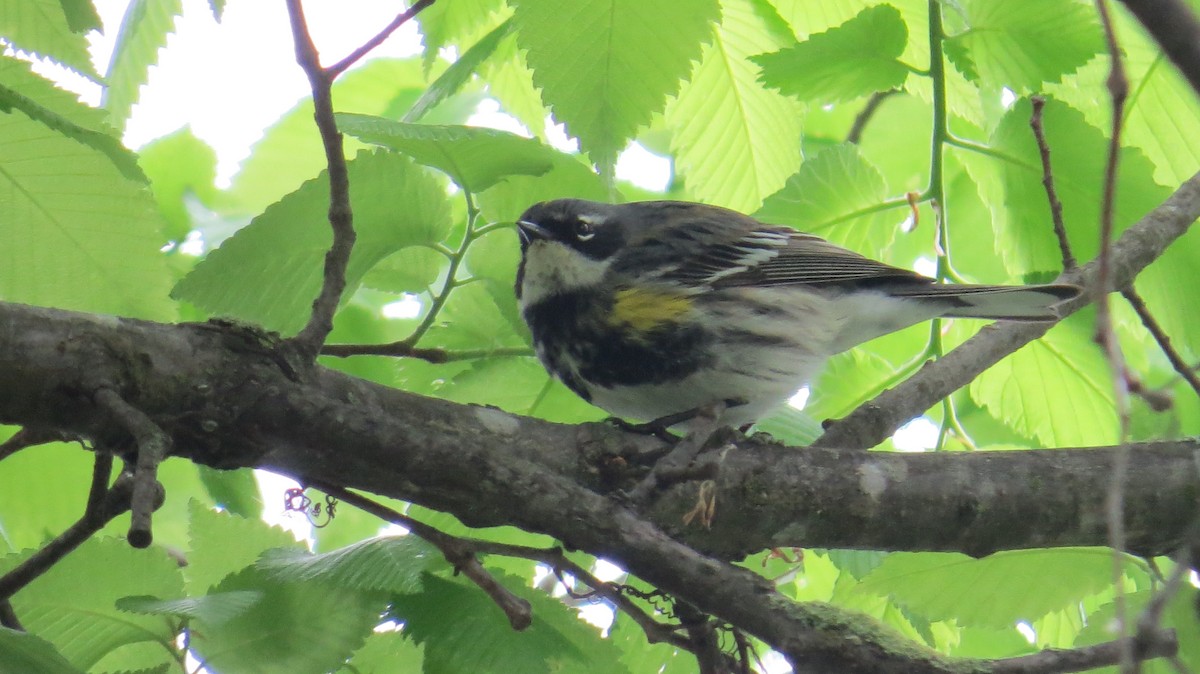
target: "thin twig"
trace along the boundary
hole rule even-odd
[[[353,492],[337,487],[309,480],[310,485],[382,519],[404,527],[417,536],[441,549],[439,542],[446,544],[456,555],[466,550],[473,554],[492,554],[532,560],[545,564],[558,573],[566,572],[585,583],[599,595],[630,616],[643,630],[651,643],[665,642],[680,648],[687,648],[687,640],[675,634],[670,626],[657,622],[611,584],[601,581],[585,569],[569,559],[557,548],[539,548],[451,536],[426,524]]]
[[[846,137],[845,142],[852,144],[859,144],[862,134],[866,126],[873,117],[884,100],[900,91],[896,89],[876,92],[870,96],[864,107],[856,117]]]
[[[1171,344],[1170,339],[1155,319],[1141,297],[1132,285],[1122,290],[1122,294],[1138,315],[1147,331],[1151,334],[1176,372],[1186,380],[1196,393],[1200,397],[1200,379],[1193,368],[1186,363]]]
[[[312,312],[306,325],[291,341],[306,361],[314,359],[332,328],[332,319],[346,287],[346,273],[349,260],[356,238],[352,220],[348,173],[343,147],[343,138],[336,125],[332,103],[332,75],[320,66],[319,56],[308,29],[300,0],[287,0],[287,3],[297,60],[309,80],[314,106],[314,117],[325,151],[330,192],[330,203],[328,218],[332,229],[333,241],[325,256],[322,287],[312,306]]]
[[[994,674],[1039,674],[1045,672],[1082,672],[1113,664],[1121,659],[1126,652],[1138,660],[1173,656],[1178,650],[1178,643],[1172,631],[1161,631],[1148,636],[1145,642],[1131,636],[1103,643],[1066,650],[1048,649],[1028,655],[988,661],[988,671]]]
[[[111,488],[106,488],[114,460],[110,454],[98,452],[95,458],[89,499],[81,518],[31,556],[0,578],[0,601],[11,599],[14,594],[44,573],[69,553],[105,526],[108,522],[129,509],[132,490],[132,477],[124,473]]]
[[[127,538],[131,545],[138,548],[148,547],[152,541],[151,521],[153,512],[161,505],[161,493],[157,478],[158,467],[167,455],[171,444],[171,439],[150,417],[124,400],[115,390],[103,388],[97,391],[94,396],[96,402],[112,415],[113,419],[132,436],[137,446],[137,457],[133,489],[131,522]]]
[[[1110,54],[1110,68],[1107,85],[1112,102],[1111,132],[1105,167],[1103,197],[1101,208],[1101,230],[1100,253],[1095,294],[1097,305],[1097,339],[1105,350],[1113,377],[1115,400],[1120,421],[1122,441],[1129,436],[1131,423],[1128,383],[1125,377],[1126,367],[1113,328],[1109,297],[1113,289],[1111,282],[1111,267],[1114,208],[1123,114],[1128,91],[1128,84],[1115,31],[1106,0],[1095,0],[1104,29],[1107,46]],[[1122,557],[1126,542],[1124,518],[1125,490],[1130,454],[1127,444],[1122,444],[1115,454],[1106,501],[1106,515],[1110,546],[1113,552],[1114,603],[1116,612],[1117,634],[1124,638],[1127,632],[1126,598],[1120,581],[1122,574]],[[1134,640],[1120,639],[1119,668],[1122,673],[1135,671]]]
[[[368,53],[380,45],[396,30],[413,18],[424,9],[433,4],[435,0],[419,0],[409,8],[400,14],[380,32],[350,54],[325,70],[331,79],[337,77]]]
[[[312,306],[312,311],[306,326],[289,342],[307,362],[315,359],[333,326],[333,318],[346,288],[346,274],[350,257],[356,240],[350,198],[348,171],[343,148],[343,135],[337,130],[332,101],[332,83],[339,75],[386,39],[393,32],[423,9],[432,4],[434,0],[420,0],[398,16],[382,31],[348,56],[329,68],[321,68],[319,55],[308,28],[300,0],[286,0],[297,61],[308,78],[314,106],[314,118],[325,152],[330,188],[330,203],[328,218],[332,229],[333,241],[325,256],[322,287]]]
[[[1054,231],[1058,241],[1062,257],[1064,271],[1073,269],[1077,266],[1077,262],[1072,252],[1065,228],[1062,213],[1062,204],[1057,195],[1051,165],[1050,148],[1046,139],[1043,124],[1043,112],[1046,100],[1041,96],[1033,96],[1031,100],[1033,111],[1030,122],[1040,153],[1043,170],[1042,183],[1046,192],[1051,212]]]
[[[451,351],[439,348],[420,348],[411,346],[407,340],[403,340],[386,344],[367,345],[347,344],[324,345],[321,350],[321,355],[337,357],[346,357],[364,355],[417,358],[434,364],[486,358],[531,356],[535,354],[529,347],[513,347]]]
[[[7,440],[0,444],[0,460],[5,459],[23,449],[55,441],[63,441],[69,439],[64,435],[54,431],[24,427],[17,431]]]
[[[474,549],[469,542],[445,533],[437,529],[360,495],[340,487],[316,481],[308,480],[309,484],[342,501],[383,519],[406,527],[410,532],[438,548],[450,563],[484,591],[505,613],[513,629],[518,631],[526,629],[532,622],[532,610],[528,602],[514,594],[498,582],[479,562]]]

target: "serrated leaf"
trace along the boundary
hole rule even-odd
[[[720,14],[716,0],[694,0],[683,4],[656,0],[605,0],[564,4],[546,0],[518,0],[513,4],[518,43],[525,51],[535,84],[542,89],[543,101],[551,108],[556,119],[566,125],[569,134],[578,138],[582,149],[601,167],[601,174],[611,177],[617,154],[654,113],[662,110],[668,96],[675,93],[701,54],[702,45],[711,39],[712,26]]]
[[[63,490],[63,484],[88,484],[94,461],[76,446],[59,443],[52,443],[38,447],[36,451],[23,451],[6,458],[0,474],[0,493],[5,495],[0,501],[0,529],[5,533],[0,538],[0,551],[10,552],[39,547],[47,540],[75,522],[84,511],[87,495],[81,490]]]
[[[72,21],[79,19],[76,13],[70,21],[60,0],[2,0],[0,4],[0,33],[8,45],[16,49],[43,56],[97,82],[101,80],[91,61],[85,36],[72,28]]]
[[[133,594],[182,595],[183,585],[178,564],[159,547],[136,551],[124,541],[112,538],[95,538],[87,541],[13,596],[13,607],[27,630],[51,642],[72,665],[87,669],[109,652],[123,645],[148,641],[171,643],[175,636],[171,626],[159,618],[134,616],[115,608],[116,599]],[[0,561],[0,568],[7,572],[23,555],[11,555]]]
[[[481,65],[481,76],[487,83],[487,92],[499,101],[503,110],[517,119],[536,137],[545,140],[547,123],[550,114],[542,100],[541,93],[533,81],[533,74],[528,65],[524,54],[518,47],[515,31],[511,31],[497,47],[493,56]]]
[[[768,222],[792,226],[799,230],[817,235],[871,257],[880,257],[893,239],[898,226],[906,213],[895,211],[878,211],[877,207],[886,199],[886,188],[878,171],[863,158],[855,146],[844,144],[822,150],[816,157],[804,163],[799,172],[790,178],[782,189],[768,198],[755,217]]]
[[[283,547],[302,547],[291,534],[277,527],[273,527],[258,519],[248,519],[226,512],[218,512],[204,506],[194,499],[189,502],[189,540],[188,565],[185,569],[188,593],[194,596],[206,594],[227,576],[253,564],[266,549]]]
[[[351,590],[370,590],[391,593],[412,593],[421,591],[423,573],[446,565],[444,558],[433,546],[412,535],[399,536],[383,536],[366,539],[336,550],[315,555],[303,550],[289,549],[267,550],[254,566],[268,578],[277,582],[300,583],[319,582]]]
[[[538,141],[496,129],[462,126],[410,124],[367,115],[340,113],[335,116],[340,130],[366,142],[384,146],[408,155],[418,162],[444,172],[465,190],[474,193],[487,189],[509,175],[542,175],[552,168],[556,151]]]
[[[664,111],[665,124],[672,131],[671,146],[690,193],[700,200],[745,212],[759,208],[764,198],[778,190],[800,165],[800,122],[803,108],[778,93],[766,90],[756,80],[757,69],[747,58],[766,48],[783,45],[772,9],[754,0],[725,0],[722,5],[722,20],[710,45],[706,46],[691,79]]]
[[[454,672],[519,672],[533,674],[586,669],[591,672],[615,674],[626,671],[618,659],[618,652],[611,642],[601,639],[598,631],[577,619],[563,604],[510,576],[494,573],[497,580],[514,593],[532,603],[535,618],[529,629],[513,632],[506,618],[490,599],[476,587],[431,576],[426,577],[424,592],[396,597],[393,606],[397,618],[404,621],[406,634],[425,649],[425,674],[448,674]]]
[[[427,67],[433,62],[441,49],[473,38],[486,28],[489,18],[504,7],[502,0],[460,0],[456,2],[436,2],[421,11],[417,16],[423,38],[424,48],[424,61]]]
[[[0,627],[0,672],[29,672],[39,674],[83,674],[83,670],[74,666],[59,654],[51,643],[33,634]]]
[[[893,553],[859,583],[858,590],[884,595],[931,620],[955,619],[960,625],[991,628],[1008,627],[1021,620],[1033,620],[1112,585],[1112,552],[1106,549],[1073,549],[1005,551],[978,560],[956,553]]]
[[[1019,93],[1039,90],[1043,82],[1054,82],[1077,69],[1103,49],[1102,34],[1094,7],[1080,2],[1044,2],[1040,0],[1010,0],[1003,2],[988,0],[967,0],[959,4],[967,30],[947,40],[946,54],[969,79],[978,79],[990,87],[1007,87]]]
[[[253,672],[264,674],[319,674],[336,668],[360,646],[371,632],[385,603],[382,596],[348,591],[318,583],[278,583],[267,578],[258,569],[248,568],[227,578],[215,587],[213,593],[250,592],[261,594],[261,598],[244,612],[219,622],[197,619],[189,645],[212,671]]]
[[[507,19],[473,45],[440,76],[428,86],[422,95],[401,120],[406,123],[417,123],[429,110],[460,91],[465,83],[469,81],[472,75],[476,74],[483,62],[490,58],[500,43],[513,32],[513,20]]]
[[[244,613],[264,598],[264,592],[256,590],[236,590],[225,592],[217,592],[203,596],[168,600],[146,595],[124,597],[117,600],[116,606],[119,610],[148,615],[166,615],[199,620],[208,624],[217,625],[224,623]]]
[[[907,42],[907,28],[898,10],[889,5],[881,5],[863,10],[852,19],[830,30],[810,36],[806,41],[770,54],[763,54],[752,59],[762,67],[761,81],[766,85],[806,101],[831,102],[850,100],[873,93],[903,86],[909,70],[900,60]]]
[[[1053,231],[1042,179],[1043,174],[1039,152],[1028,124],[1032,109],[1028,100],[1019,101],[1003,118],[994,133],[991,144],[1005,159],[980,161],[972,152],[959,155],[979,186],[981,196],[990,209],[997,232],[996,246],[1013,274],[1061,270],[1061,257]],[[1102,131],[1090,125],[1080,113],[1057,100],[1048,98],[1043,113],[1043,125],[1052,153],[1052,162],[1058,195],[1063,205],[1063,219],[1076,257],[1085,262],[1098,253],[1099,206],[1101,202],[1104,158],[1108,144]],[[1166,199],[1170,191],[1154,183],[1152,166],[1140,152],[1129,147],[1121,150],[1114,223],[1118,233]]]
[[[148,189],[122,176],[107,155],[65,136],[15,110],[0,117],[0,203],[0,249],[4,258],[0,268],[0,298],[10,301],[155,319],[170,319],[175,312],[165,293],[170,277],[159,250],[162,244],[161,222]]]
[[[156,64],[159,50],[166,44],[167,35],[173,31],[175,20],[182,12],[182,0],[133,0],[128,5],[119,30],[105,79],[106,86],[102,105],[110,112],[110,118],[118,129],[123,129],[134,104],[137,100],[140,86],[145,84],[150,67]]]
[[[337,674],[373,674],[414,673],[423,671],[423,650],[409,640],[399,631],[386,631],[373,633],[368,637],[364,646],[356,651],[350,661],[341,669],[337,670]]]
[[[214,313],[254,321],[272,330],[290,334],[303,325],[321,286],[324,255],[332,239],[327,215],[329,196],[326,172],[272,206],[210,254],[176,285],[173,294]],[[451,225],[446,192],[435,179],[400,155],[383,151],[365,152],[348,162],[354,227],[358,237],[346,271],[347,298],[370,267],[388,255],[407,246],[439,242]]]
[[[972,398],[1019,433],[1036,438],[1048,447],[1096,446],[1115,443],[1119,438],[1118,418],[1114,411],[1114,394],[1107,362],[1101,350],[1088,338],[1093,327],[1086,319],[1070,319],[984,372],[971,383],[969,389]]]
[[[139,182],[145,179],[138,166],[136,156],[122,144],[116,131],[109,125],[103,113],[81,103],[74,94],[58,88],[52,83],[33,73],[28,63],[6,56],[0,56],[0,110],[7,112],[15,109],[69,138],[73,139],[102,153],[130,180]]]

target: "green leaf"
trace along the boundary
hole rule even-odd
[[[76,33],[86,33],[92,30],[100,31],[103,27],[100,17],[90,0],[59,0],[70,30]]]
[[[505,7],[501,0],[459,0],[455,2],[436,2],[422,10],[417,16],[423,38],[425,52],[424,61],[427,67],[437,58],[439,50],[451,45],[460,45],[486,30],[491,17]]]
[[[988,0],[967,0],[959,4],[967,30],[946,42],[946,54],[962,73],[990,87],[1007,87],[1021,94],[1038,90],[1044,82],[1054,82],[1077,69],[1103,49],[1102,33],[1093,6],[1080,2],[1044,2],[1040,0],[1010,0],[1003,2]]]
[[[556,119],[566,125],[569,134],[579,138],[581,147],[601,168],[601,175],[611,176],[618,153],[654,113],[662,110],[668,96],[675,93],[701,54],[702,45],[711,40],[712,26],[720,14],[716,0],[695,0],[685,3],[639,0],[605,0],[564,4],[554,0],[515,0],[514,11],[519,46],[523,48],[536,85],[542,89],[543,101],[550,106]]]
[[[314,109],[310,97],[304,97],[297,105],[282,116],[253,147],[251,154],[242,164],[225,196],[230,208],[244,214],[257,214],[322,171],[327,165],[322,143],[313,122]],[[338,108],[365,114],[382,114],[407,92],[415,99],[426,86],[420,63],[415,59],[375,59],[346,73],[335,82],[332,94]],[[362,146],[353,139],[347,139],[345,150],[348,156],[353,156]]]
[[[254,321],[272,330],[290,334],[302,326],[321,287],[324,256],[333,238],[327,218],[329,195],[325,172],[272,206],[210,254],[176,285],[173,295],[215,313]],[[407,246],[430,244],[441,240],[451,224],[445,191],[434,178],[401,156],[383,151],[363,152],[348,163],[354,227],[358,237],[346,272],[347,298],[370,267],[388,255]]]
[[[425,292],[431,287],[448,265],[446,256],[431,248],[419,247],[408,247],[395,252],[385,258],[372,268],[363,278],[363,286],[395,294]]]
[[[199,464],[195,464],[200,478],[206,490],[214,503],[222,508],[242,517],[253,519],[261,517],[263,509],[263,503],[252,469],[220,470]]]
[[[758,0],[724,0],[721,20],[712,43],[706,46],[691,79],[664,111],[665,124],[672,131],[671,146],[690,193],[700,200],[744,212],[756,210],[767,196],[778,190],[800,165],[800,122],[803,109],[793,101],[763,88],[755,79],[757,69],[746,58],[768,47],[784,45],[780,21],[769,6]]]
[[[101,80],[91,61],[85,36],[71,26],[79,20],[79,14],[73,11],[70,21],[61,0],[0,0],[0,35],[4,36],[5,43],[15,49],[43,56],[97,82]]]
[[[531,603],[535,616],[531,627],[521,632],[514,632],[504,615],[486,595],[475,586],[431,576],[426,576],[423,593],[397,596],[392,607],[398,620],[404,621],[406,634],[425,649],[425,674],[448,674],[452,672],[520,672],[530,674],[580,670],[601,673],[626,672],[612,643],[601,639],[598,631],[579,620],[561,603],[510,576],[495,574],[496,578],[508,589]]]
[[[366,142],[384,146],[408,155],[418,162],[444,172],[468,192],[477,193],[490,187],[509,175],[541,175],[553,168],[553,159],[558,152],[538,141],[495,129],[473,127],[411,124],[365,115],[340,113],[335,116],[340,130]]]
[[[1094,328],[1091,320],[1073,317],[1054,328],[1043,337],[1029,344],[983,373],[970,384],[969,391],[972,398],[1019,433],[1036,438],[1049,447],[1095,446],[1116,443],[1119,438],[1118,421],[1114,412],[1114,391],[1106,360],[1100,349],[1088,338]]]
[[[779,441],[794,446],[806,446],[818,438],[823,432],[820,423],[805,411],[797,410],[787,404],[769,416],[755,423],[754,431],[767,433]]]
[[[414,644],[398,631],[374,632],[368,637],[364,646],[356,651],[350,661],[341,669],[337,670],[337,674],[390,674],[404,672],[423,672],[423,650]]]
[[[830,358],[822,372],[811,387],[811,394],[804,410],[816,420],[839,419],[882,391],[884,386],[895,374],[897,367],[880,356],[863,349],[855,349]]]
[[[150,67],[157,62],[158,52],[166,43],[167,35],[173,31],[176,17],[182,13],[182,0],[132,0],[127,8],[121,25],[105,79],[106,84],[103,105],[110,113],[110,118],[119,129],[123,129],[134,104],[138,100],[139,89],[146,81]]]
[[[184,591],[178,563],[161,548],[133,549],[125,541],[112,538],[94,538],[88,540],[12,597],[13,608],[28,631],[52,643],[64,657],[76,667],[88,669],[107,653],[123,645],[143,642],[174,643],[175,633],[171,626],[160,618],[147,616],[134,616],[116,609],[115,602],[121,597],[137,594],[176,596]],[[7,572],[24,555],[9,555],[0,561],[0,568]]]
[[[6,56],[0,56],[0,110],[7,112],[15,109],[67,137],[82,143],[107,156],[126,178],[136,182],[144,181],[144,177],[137,165],[137,157],[121,143],[116,131],[109,125],[104,114],[79,102],[76,95],[58,88],[32,71],[28,63]]]
[[[165,615],[198,620],[210,624],[219,625],[243,614],[264,598],[264,593],[256,590],[238,590],[234,591],[213,593],[204,596],[170,600],[161,599],[151,596],[131,596],[118,599],[115,606],[122,611],[150,615]]]
[[[478,41],[459,58],[439,77],[427,87],[422,95],[401,120],[406,123],[416,123],[432,108],[460,91],[465,83],[469,81],[472,75],[476,74],[483,62],[490,58],[501,42],[513,32],[513,22],[509,18]]]
[[[862,11],[852,19],[837,27],[814,35],[797,45],[768,54],[763,54],[752,59],[762,67],[761,81],[768,86],[807,101],[834,102],[850,100],[876,92],[901,87],[907,78],[908,68],[900,60],[907,42],[907,28],[898,10],[889,5],[879,5]]]
[[[891,242],[907,211],[882,211],[878,208],[886,196],[886,188],[878,171],[863,158],[855,146],[844,144],[825,149],[814,158],[804,163],[798,173],[790,178],[782,189],[768,198],[755,217],[768,222],[788,225],[805,232],[815,234],[868,256],[880,257]]]
[[[974,559],[958,553],[893,553],[859,583],[857,590],[886,596],[933,621],[953,619],[961,625],[996,629],[1011,626],[1021,620],[1031,620],[1069,605],[1110,586],[1112,582],[1112,552],[1105,548],[1005,551],[980,559]]]
[[[385,603],[382,596],[348,591],[319,583],[280,583],[272,581],[257,569],[248,568],[227,578],[214,588],[213,594],[218,596],[234,592],[249,592],[260,595],[260,599],[246,610],[231,617],[223,615],[219,621],[196,619],[190,645],[212,671],[253,672],[264,674],[319,674],[336,668],[360,646],[371,632]]]
[[[530,206],[541,201],[567,197],[600,200],[607,199],[607,191],[598,175],[574,156],[559,154],[553,161],[554,167],[539,177],[513,176],[495,185],[479,195],[478,204],[484,217],[492,222],[513,222]]]
[[[106,155],[69,138],[17,111],[0,116],[0,194],[4,195],[5,207],[0,210],[0,250],[4,250],[6,262],[0,266],[0,298],[12,301],[154,319],[170,319],[175,313],[166,293],[170,276],[159,250],[163,242],[153,200],[145,186],[126,179]]]
[[[372,590],[393,593],[412,593],[421,591],[423,573],[448,565],[441,554],[431,545],[413,535],[383,536],[366,539],[336,550],[316,555],[297,549],[276,549],[266,551],[254,566],[268,578],[278,582],[301,583],[319,582],[351,590]]]
[[[62,489],[64,484],[85,485],[90,479],[93,464],[92,457],[75,445],[53,443],[37,447],[35,451],[23,451],[5,458],[0,475],[0,494],[5,495],[0,501],[0,552],[12,552],[40,546],[76,521],[84,511],[87,496],[84,489]]]
[[[482,64],[480,74],[487,83],[487,92],[499,101],[503,110],[517,119],[535,136],[545,140],[547,123],[550,114],[543,101],[540,91],[533,81],[533,74],[527,63],[524,52],[519,49],[516,34],[514,29],[499,43],[493,56]]]
[[[0,672],[29,672],[39,674],[83,674],[83,670],[74,666],[59,653],[51,643],[33,634],[0,627]]]
[[[185,569],[188,593],[193,596],[203,595],[229,575],[253,564],[265,550],[283,547],[302,548],[291,534],[277,527],[270,526],[258,519],[248,519],[226,512],[218,512],[204,506],[194,499],[189,503],[190,517],[190,550],[188,554],[188,565]],[[166,592],[159,596],[172,596]]]
[[[214,205],[218,197],[215,182],[217,157],[213,149],[194,135],[189,127],[185,127],[171,134],[157,139],[141,149],[139,163],[149,178],[153,194],[167,223],[166,234],[171,240],[180,241],[193,229],[192,219],[188,212],[187,201],[192,196],[207,205]]]
[[[1041,158],[1028,124],[1032,110],[1028,100],[1021,100],[1003,118],[994,134],[991,145],[1003,158],[999,161],[964,152],[958,155],[981,188],[981,196],[991,210],[996,237],[996,249],[1004,257],[1008,269],[1018,275],[1034,272],[1057,272],[1061,267],[1061,257],[1053,231],[1042,179]],[[1101,131],[1089,124],[1079,112],[1054,99],[1047,99],[1043,114],[1043,125],[1052,153],[1052,162],[1058,194],[1063,206],[1063,220],[1076,257],[1084,262],[1098,253],[1099,205],[1102,197],[1103,165],[1108,143]],[[1118,233],[1166,199],[1170,191],[1153,182],[1153,168],[1139,151],[1127,147],[1121,150],[1114,224]]]

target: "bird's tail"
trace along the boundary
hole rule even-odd
[[[1056,309],[1057,305],[1080,296],[1082,289],[1078,286],[1065,284],[1047,284],[1043,285],[1013,286],[975,285],[932,285],[899,294],[915,298],[926,298],[938,301],[947,306],[942,316],[953,317],[1014,320],[1023,321],[1046,321],[1057,320],[1060,316]]]

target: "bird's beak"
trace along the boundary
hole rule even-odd
[[[550,231],[543,227],[533,222],[521,220],[516,223],[518,227],[518,232],[523,244],[527,245],[538,239],[550,239],[551,235]]]

